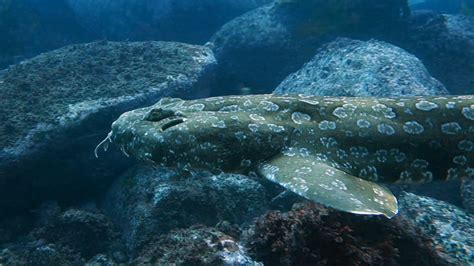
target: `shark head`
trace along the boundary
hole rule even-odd
[[[278,132],[267,127],[260,127],[246,111],[233,112],[224,108],[229,105],[212,103],[188,101],[175,98],[164,98],[152,106],[135,110],[122,114],[112,125],[112,129],[107,139],[118,145],[125,154],[146,161],[152,161],[161,166],[187,170],[192,169],[202,169],[214,171],[238,171],[270,157],[279,152],[288,140],[287,135],[288,131],[283,128]]]

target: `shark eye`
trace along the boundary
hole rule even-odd
[[[163,130],[161,131],[165,131],[165,130],[177,125],[178,125],[184,122],[185,120],[185,118],[176,118],[178,119],[174,119],[167,122],[163,124],[161,129]]]
[[[172,117],[179,117],[183,116],[181,112],[176,112],[173,110],[158,108],[157,109],[153,109],[148,113],[144,119],[144,120],[154,122],[158,122],[165,119]]]

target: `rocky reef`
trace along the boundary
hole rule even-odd
[[[95,160],[93,154],[94,147],[103,139],[111,122],[124,111],[147,105],[164,96],[190,96],[191,90],[195,97],[206,94],[206,91],[200,91],[199,86],[207,87],[208,75],[216,63],[212,51],[204,47],[171,42],[118,43],[114,42],[98,42],[69,46],[47,53],[26,61],[0,72],[0,88],[2,95],[0,99],[0,148],[0,214],[14,210],[21,211],[45,199],[70,199],[83,193],[86,188],[90,192],[99,190],[130,163],[117,153],[108,153],[103,160]]]
[[[280,94],[294,94],[344,96],[378,96],[441,95],[449,93],[440,82],[430,76],[420,60],[400,48],[387,43],[375,40],[361,41],[346,39],[337,39],[321,48],[317,51],[315,56],[298,71],[290,75],[277,87],[273,93]]]

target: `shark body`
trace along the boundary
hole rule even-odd
[[[174,98],[164,98],[152,106],[127,112],[114,122],[107,139],[119,145],[125,153],[142,160],[152,161],[162,166],[188,170],[205,169],[226,172],[240,172],[244,170],[251,170],[306,198],[343,211],[361,214],[385,215],[390,218],[398,212],[397,201],[390,191],[379,184],[394,183],[426,182],[462,178],[472,178],[474,174],[474,96],[453,96],[394,98],[364,98],[260,95],[218,97],[187,101]]]

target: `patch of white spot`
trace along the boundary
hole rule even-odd
[[[415,105],[416,108],[423,111],[430,111],[439,107],[438,106],[436,103],[434,103],[424,100],[418,101]]]
[[[362,146],[353,146],[355,147],[351,147],[350,150],[351,155],[357,158],[362,158],[367,157],[369,153],[367,148]]]
[[[337,144],[337,143],[336,139],[335,139],[331,137],[321,137],[320,140],[321,144],[326,148],[330,148],[336,146]]]
[[[245,159],[241,161],[240,165],[244,167],[249,167],[252,163],[252,161],[248,159]]]
[[[352,104],[345,104],[341,107],[336,107],[332,114],[339,118],[345,118],[354,113],[357,108],[358,107]]]
[[[214,123],[212,123],[212,127],[218,128],[222,128],[223,129],[227,127],[224,121],[220,120],[221,121],[218,121]]]
[[[252,101],[251,101],[247,99],[243,104],[245,107],[248,107],[252,105]]]
[[[375,154],[377,156],[377,160],[382,163],[386,162],[387,161],[388,151],[386,150],[377,150]]]
[[[383,104],[380,104],[380,103],[373,106],[372,105],[372,110],[375,112],[383,114],[384,117],[387,118],[391,119],[396,117],[396,115],[392,108],[389,107]]]
[[[466,165],[468,161],[467,157],[462,155],[458,155],[453,158],[453,162],[456,164],[462,165]]]
[[[371,125],[372,124],[368,121],[364,119],[358,119],[356,123],[359,128],[369,128]]]
[[[374,193],[379,196],[382,197],[386,194],[381,190],[375,187],[374,186],[373,191]]]
[[[264,110],[269,111],[278,111],[280,107],[276,104],[272,102],[268,101],[261,101],[260,104]]]
[[[420,134],[424,131],[424,127],[419,123],[415,121],[408,121],[410,122],[405,122],[403,126],[404,131],[409,134]]]
[[[377,125],[377,129],[379,133],[387,135],[391,135],[395,134],[395,129],[390,125],[384,123],[380,123],[382,124]]]
[[[469,140],[462,140],[458,143],[457,148],[463,151],[470,152],[474,151],[474,142],[473,142]]]
[[[456,122],[451,122],[443,124],[442,123],[441,128],[443,133],[449,135],[454,135],[460,133],[462,130],[461,126]]]
[[[336,188],[340,190],[347,190],[347,188],[345,184],[341,181],[338,179],[336,179],[330,183]]]
[[[326,190],[332,190],[334,189],[329,186],[325,184],[319,184],[317,185]]]
[[[205,105],[201,103],[197,103],[199,104],[194,104],[187,107],[186,106],[186,110],[191,111],[200,112],[198,111],[203,111],[205,109]]]
[[[277,125],[273,124],[267,124],[268,128],[272,131],[277,133],[282,132],[286,129],[282,126]]]
[[[337,154],[338,158],[342,160],[347,159],[348,155],[346,151],[341,149],[339,149],[336,152],[336,156]]]
[[[293,114],[292,112],[291,119],[292,119],[294,123],[298,124],[302,124],[311,120],[311,117],[307,114],[299,112],[294,112]]]
[[[220,109],[219,112],[237,112],[242,111],[242,108],[238,105],[227,105],[229,106],[225,106]]]
[[[318,105],[319,103],[318,101],[309,99],[301,99],[298,101],[312,105]]]
[[[459,174],[457,169],[453,168],[449,168],[451,169],[448,169],[447,179],[450,180],[457,179],[459,178]]]
[[[463,107],[462,112],[462,113],[464,116],[466,118],[470,120],[474,120],[474,105],[469,106],[471,107]]]
[[[240,131],[236,132],[235,131],[234,136],[240,141],[242,141],[246,139],[247,137],[244,132]]]
[[[447,109],[454,109],[455,108],[455,104],[457,103],[454,102],[447,102],[449,103],[445,103],[447,104],[445,105]]]
[[[325,175],[330,176],[334,176],[336,172],[332,169],[328,169],[325,171]]]
[[[255,114],[250,114],[249,116],[252,120],[257,121],[265,121],[265,118],[259,115]]]
[[[318,126],[320,130],[335,130],[336,128],[336,123],[332,121],[324,120],[320,122]]]
[[[411,164],[412,167],[414,168],[421,169],[425,169],[429,166],[429,162],[425,160],[421,159],[415,159]]]
[[[250,131],[255,132],[257,132],[259,128],[260,127],[256,124],[249,124],[248,127],[250,130]]]
[[[406,160],[407,158],[406,154],[397,149],[391,149],[390,151],[390,155],[393,156],[394,156],[396,162],[399,163],[400,163]]]
[[[295,169],[296,174],[301,175],[306,175],[312,172],[312,168],[308,167],[302,167],[300,168],[296,170]]]

